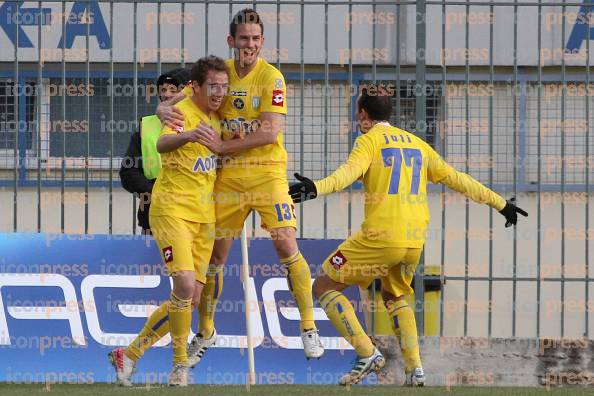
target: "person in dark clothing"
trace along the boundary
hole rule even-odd
[[[149,214],[150,198],[153,186],[160,171],[160,157],[156,150],[156,141],[160,133],[160,122],[155,115],[144,117],[140,120],[138,131],[132,134],[127,150],[122,160],[121,167],[119,173],[122,186],[126,191],[138,195],[140,201],[137,214],[138,224],[145,234],[150,234]],[[178,68],[162,74],[157,81],[157,88],[160,101],[168,100],[181,90],[190,79],[190,74],[188,70],[182,68]]]

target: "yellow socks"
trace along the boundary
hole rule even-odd
[[[199,313],[199,332],[206,338],[210,338],[214,331],[214,317],[217,303],[221,294],[223,286],[223,265],[218,265],[210,264],[209,267],[206,278],[206,283],[202,291],[201,297],[198,309]]]
[[[316,328],[314,320],[313,307],[313,301],[311,281],[311,272],[308,264],[298,250],[294,255],[280,260],[280,262],[287,270],[287,279],[290,291],[297,303],[298,309],[300,313],[300,323],[301,331],[308,330]]]
[[[187,339],[189,334],[192,314],[192,306],[191,308],[192,299],[179,299],[172,291],[170,299],[169,312],[170,331],[172,340],[173,352],[173,364],[187,364],[188,360],[187,353]]]
[[[151,314],[140,333],[128,347],[124,351],[125,355],[131,359],[136,361],[153,345],[166,334],[168,333],[170,328],[169,323],[169,300],[161,305]]]
[[[393,319],[394,325],[394,333],[399,340],[405,364],[405,370],[407,373],[418,367],[422,367],[421,362],[418,341],[417,331],[415,317],[413,311],[405,300],[397,300],[394,302],[390,302],[386,304],[388,312]]]
[[[353,307],[347,298],[342,293],[332,290],[323,294],[319,300],[320,304],[326,313],[331,322],[338,331],[355,349],[358,356],[363,358],[371,356],[374,351],[374,347],[370,339],[364,331],[355,314]]]

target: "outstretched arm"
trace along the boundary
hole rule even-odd
[[[319,195],[324,195],[339,191],[347,187],[366,173],[372,161],[372,155],[373,149],[371,143],[362,136],[357,139],[353,149],[346,163],[342,164],[339,168],[326,178],[314,182],[311,180],[296,173],[295,176],[300,182],[290,186],[289,193],[295,203],[301,202],[315,198]]]
[[[456,170],[451,166],[444,178],[439,182],[454,190],[463,194],[474,201],[481,204],[486,204],[499,211],[502,210],[506,203],[505,199],[479,182],[471,176],[465,173]]]
[[[495,209],[506,218],[506,227],[517,224],[517,214],[519,213],[525,217],[529,214],[515,205],[515,197],[507,201],[498,194],[485,186],[468,174],[458,171],[444,161],[437,153],[430,149],[432,152],[428,166],[428,177],[432,182],[443,184],[454,190],[463,194],[477,203],[486,204]]]

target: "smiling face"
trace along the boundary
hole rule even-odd
[[[203,110],[217,111],[222,104],[228,89],[228,73],[216,70],[209,70],[203,84],[199,85],[197,81],[192,81],[192,84],[195,95],[194,96],[199,107]]]
[[[240,62],[240,67],[252,67],[256,62],[264,42],[261,26],[256,23],[238,24],[234,36],[228,36],[228,45],[234,49],[235,60]]]

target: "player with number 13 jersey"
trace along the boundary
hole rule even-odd
[[[230,90],[226,102],[219,111],[223,136],[223,140],[242,138],[251,133],[261,125],[260,114],[264,112],[287,115],[285,80],[281,72],[262,58],[258,58],[255,67],[245,77],[241,78],[237,75],[233,59],[226,60],[230,71]],[[283,131],[279,131],[275,143],[253,148],[238,153],[225,159],[220,175],[221,178],[255,177],[268,174],[286,175],[287,154],[283,144]]]
[[[284,121],[287,111],[285,80],[281,72],[265,60],[258,56],[264,42],[264,26],[257,12],[249,8],[238,12],[232,19],[227,41],[235,56],[226,62],[230,71],[228,96],[219,110],[219,117],[221,121],[222,139],[207,125],[202,125],[202,136],[198,141],[218,154],[221,162],[214,188],[217,238],[215,242],[201,304],[199,308],[200,320],[199,332],[189,347],[190,365],[195,366],[202,358],[207,349],[216,342],[214,315],[223,285],[222,269],[227,260],[233,239],[240,236],[245,220],[253,210],[260,215],[262,227],[270,233],[272,242],[280,263],[286,270],[289,288],[296,301],[300,316],[300,332],[306,358],[320,358],[324,351],[314,320],[313,300],[311,288],[311,272],[307,262],[300,252],[296,240],[297,221],[292,200],[288,193],[287,168],[287,154],[283,144]]]

